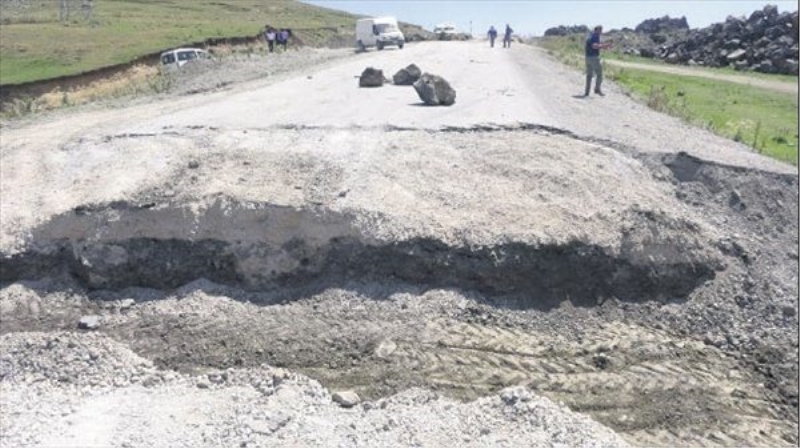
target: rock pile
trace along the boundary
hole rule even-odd
[[[561,25],[561,26],[550,28],[545,31],[544,35],[545,37],[556,36],[565,36],[573,34],[586,34],[590,32],[589,28],[585,25],[581,25],[565,26]]]
[[[659,57],[670,63],[684,63],[692,65],[703,65],[715,67],[731,66],[738,70],[751,70],[765,73],[798,74],[798,11],[779,13],[777,6],[767,5],[761,10],[754,11],[748,19],[729,16],[724,23],[718,23],[706,28],[691,31],[684,41],[660,48]]]
[[[738,70],[748,70],[760,72],[798,75],[798,11],[779,13],[777,6],[767,5],[763,9],[754,11],[748,18],[729,16],[725,21],[700,29],[690,29],[686,17],[676,18],[664,17],[642,21],[635,29],[612,30],[607,33],[606,40],[614,41],[614,51],[650,58],[659,58],[669,63],[718,67],[732,67]],[[590,30],[585,26],[560,26],[546,30],[544,36],[564,36],[578,33],[586,35]]]
[[[688,23],[685,17],[671,19],[668,15],[663,17],[654,19],[648,19],[637,25],[634,31],[638,33],[646,33],[651,34],[655,33],[668,32],[682,29],[686,30],[690,29]]]
[[[33,384],[44,383],[64,385],[109,387],[135,384],[152,385],[164,381],[164,373],[157,370],[151,361],[140,357],[122,345],[98,333],[54,332],[56,333],[10,333],[0,337],[0,381],[16,384]]]

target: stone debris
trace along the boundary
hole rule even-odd
[[[367,67],[362,73],[359,78],[359,87],[382,87],[384,83],[385,79],[382,70],[376,69],[372,67]]]
[[[79,329],[91,330],[95,330],[99,328],[101,321],[101,317],[97,315],[86,315],[88,316],[83,316],[79,319],[78,324]]]
[[[402,86],[413,85],[420,78],[422,74],[420,69],[415,64],[411,64],[406,67],[399,70],[393,77],[393,84],[398,85],[404,85]]]
[[[345,408],[350,408],[356,405],[361,401],[359,395],[353,391],[349,390],[347,391],[343,391],[337,392],[332,395],[332,400],[340,405]]]
[[[397,349],[397,345],[391,340],[384,340],[379,343],[375,350],[375,355],[380,358],[385,359],[389,357]]]
[[[439,76],[425,73],[413,85],[420,98],[427,105],[442,105],[449,106],[455,103],[456,92],[445,79]]]

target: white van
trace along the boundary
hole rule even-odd
[[[379,17],[377,18],[368,18],[358,20],[356,26],[356,41],[359,50],[365,51],[367,47],[376,47],[379,51],[388,45],[395,45],[402,50],[405,42],[404,36],[400,30],[397,21],[394,17]]]
[[[211,59],[210,54],[204,50],[195,48],[180,48],[168,51],[161,54],[161,65],[163,70],[168,71],[173,71],[178,69],[187,63],[196,60],[200,60]]]
[[[441,23],[443,24],[438,24],[434,29],[434,33],[439,34],[444,34],[449,35],[456,34],[456,30],[455,26],[451,23]]]

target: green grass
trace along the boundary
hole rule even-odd
[[[773,158],[798,165],[798,100],[796,96],[746,85],[695,77],[616,67],[605,65],[607,76],[625,88],[637,99],[648,104],[651,108],[683,118],[687,122],[704,127],[717,134],[748,145],[757,151]],[[583,36],[572,36],[563,38],[540,40],[538,44],[569,65],[583,70]],[[782,81],[787,77],[763,75],[759,76]],[[729,75],[733,70],[723,72]]]
[[[646,65],[672,67],[684,67],[695,71],[709,73],[721,73],[727,75],[739,76],[743,78],[756,78],[779,82],[785,82],[789,84],[797,84],[798,80],[798,76],[778,74],[770,74],[751,71],[744,72],[738,71],[731,67],[715,67],[689,66],[670,64],[657,59],[648,58],[611,51],[606,51],[603,55],[604,58],[610,60],[616,60]]]
[[[679,116],[694,124],[706,127],[718,134],[746,144],[768,156],[797,165],[798,161],[798,102],[796,97],[779,92],[732,83],[640,70],[612,68],[608,71],[611,78],[631,91],[634,96],[646,102],[651,108]]]
[[[297,35],[308,44],[314,44],[313,39],[325,39],[318,33],[309,32],[307,37],[302,31],[323,28],[353,30],[357,16],[343,12],[313,6],[291,0],[110,0],[95,1],[92,21],[85,21],[77,12],[69,23],[60,23],[58,19],[58,2],[54,0],[33,2],[35,7],[12,15],[12,10],[4,10],[0,32],[0,85],[21,83],[80,73],[85,71],[127,62],[143,55],[211,38],[255,36],[262,30],[265,24],[297,30]]]

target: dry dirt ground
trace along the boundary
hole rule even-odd
[[[3,440],[13,444],[177,444],[446,445],[455,440],[477,445],[620,445],[623,439],[633,445],[797,446],[798,177],[796,168],[755,154],[745,147],[646,109],[609,82],[606,97],[579,98],[583,76],[529,46],[490,49],[483,42],[430,42],[363,54],[337,53],[316,64],[301,55],[281,73],[241,82],[223,66],[211,68],[204,88],[202,72],[180,79],[175,93],[130,104],[97,106],[3,124],[0,166],[1,219],[0,386],[6,397],[0,422]],[[388,75],[411,63],[448,80],[458,92],[454,107],[424,107],[411,87],[357,88],[357,76],[369,65]],[[329,391],[354,390],[367,402],[345,411],[332,403]],[[99,329],[77,330],[79,318],[99,315]],[[237,70],[267,70],[270,60],[253,60]],[[136,434],[145,427],[154,432],[150,439]]]

